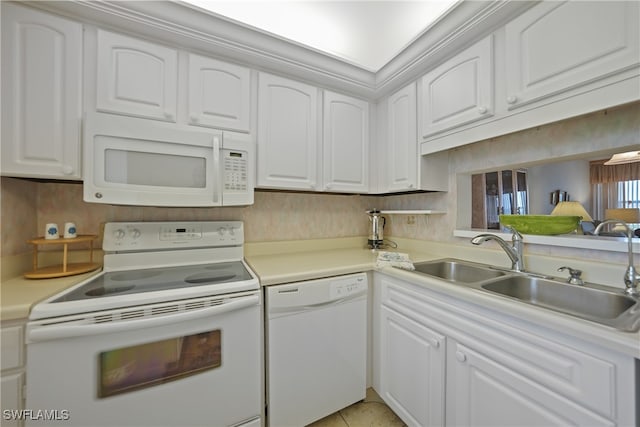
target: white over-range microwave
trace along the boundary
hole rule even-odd
[[[188,126],[100,113],[90,113],[85,118],[83,138],[84,200],[88,202],[126,205],[192,207],[250,205],[254,199],[254,180],[252,163],[253,143],[249,135],[212,129],[198,129]]]

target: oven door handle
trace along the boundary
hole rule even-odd
[[[91,335],[122,332],[137,329],[150,328],[213,316],[257,305],[260,301],[259,294],[255,294],[232,299],[215,306],[173,314],[161,315],[132,320],[85,324],[35,325],[27,324],[27,343],[34,342]]]

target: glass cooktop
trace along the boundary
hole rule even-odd
[[[83,300],[167,290],[204,286],[249,280],[253,278],[240,261],[209,264],[173,267],[164,267],[139,270],[117,271],[104,273],[82,286],[51,301],[51,303]]]

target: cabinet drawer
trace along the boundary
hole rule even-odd
[[[2,328],[1,332],[0,341],[2,342],[1,351],[1,367],[2,371],[20,367],[22,364],[22,350],[24,345],[23,336],[23,330],[22,326],[14,326]]]

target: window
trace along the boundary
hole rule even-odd
[[[590,162],[590,179],[592,186],[592,195],[594,219],[604,220],[613,218],[626,220],[632,228],[640,228],[640,221],[638,217],[640,213],[640,162],[608,166],[603,164],[605,160]]]

